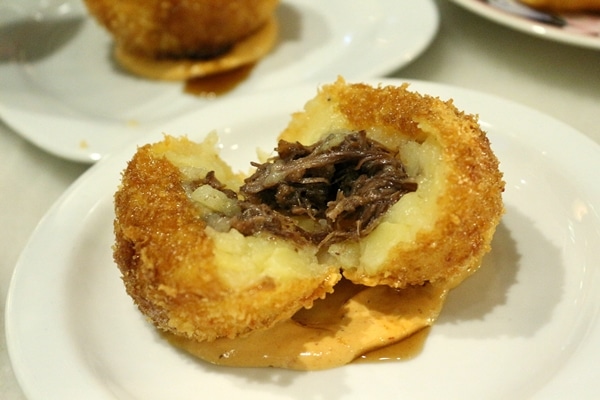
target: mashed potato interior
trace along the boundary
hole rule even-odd
[[[315,249],[310,247],[298,248],[293,243],[271,236],[254,236],[246,237],[233,229],[227,232],[219,232],[211,228],[207,228],[207,234],[213,241],[215,252],[215,262],[218,266],[219,275],[233,287],[239,288],[246,286],[252,286],[265,277],[270,277],[279,282],[283,283],[296,279],[309,278],[329,267],[319,263],[315,253]]]
[[[345,268],[356,268],[370,274],[375,273],[377,268],[381,265],[392,249],[402,243],[414,243],[418,233],[432,229],[437,217],[436,209],[437,205],[435,200],[443,189],[444,163],[439,162],[442,156],[438,144],[432,135],[425,142],[405,141],[396,145],[399,149],[399,158],[402,160],[408,174],[419,185],[415,192],[405,194],[383,217],[376,229],[358,243],[354,242],[346,242],[334,245],[330,248],[330,254]]]

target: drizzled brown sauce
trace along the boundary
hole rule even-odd
[[[184,92],[193,95],[201,97],[214,97],[226,94],[237,87],[240,84],[248,78],[255,65],[256,64],[252,63],[235,69],[203,77],[193,78],[185,81]]]
[[[429,326],[422,329],[394,344],[368,352],[353,360],[354,363],[364,363],[383,362],[409,360],[417,356],[422,350],[431,328]]]

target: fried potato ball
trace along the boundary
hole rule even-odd
[[[236,1],[196,0],[84,0],[90,13],[114,38],[114,57],[118,64],[129,72],[148,79],[178,81],[214,75],[253,64],[269,53],[276,43],[278,35],[278,26],[274,12],[280,0],[242,0]]]
[[[318,263],[315,248],[300,248],[282,239],[267,235],[245,237],[235,230],[221,231],[210,226],[203,216],[206,206],[196,204],[190,197],[194,182],[212,171],[231,188],[242,183],[219,158],[214,147],[216,137],[210,136],[207,142],[197,144],[184,139],[167,138],[162,142],[140,148],[123,174],[122,185],[115,197],[116,217],[115,225],[116,241],[114,257],[121,270],[127,290],[142,311],[161,329],[198,340],[212,340],[218,337],[234,337],[254,330],[271,326],[280,320],[289,319],[298,309],[311,306],[313,301],[330,292],[340,276],[337,266]],[[221,204],[212,207],[235,208],[222,199],[217,199]]]
[[[262,164],[250,178],[234,173],[218,154],[215,135],[210,134],[202,144],[168,136],[163,141],[140,147],[123,173],[122,183],[115,196],[115,260],[121,271],[126,288],[140,309],[157,327],[174,335],[197,341],[239,337],[275,326],[333,291],[342,274],[353,283],[369,286],[385,285],[398,289],[434,284],[438,287],[452,288],[478,268],[503,213],[502,194],[505,184],[488,140],[474,116],[458,111],[452,103],[409,91],[407,85],[374,87],[363,84],[349,84],[340,78],[334,84],[324,85],[302,111],[293,115],[288,127],[280,134],[279,155]],[[408,182],[408,189],[396,202],[380,209],[372,229],[352,228],[352,220],[334,228],[316,205],[343,204],[351,216],[373,208],[337,185],[337,181],[370,183],[373,178],[383,180],[376,190],[388,193],[387,183],[397,181],[389,172]],[[317,188],[313,203],[306,205],[302,195],[307,188]],[[356,235],[338,235],[337,229],[358,230]],[[258,180],[264,188],[255,196],[252,191]],[[347,151],[358,143],[360,158]],[[338,175],[339,170],[352,175],[350,180]],[[387,194],[372,201],[386,203]],[[320,164],[323,159],[333,160],[329,166]],[[313,238],[340,238],[315,242]],[[290,198],[301,201],[288,207]],[[379,172],[369,177],[371,169]]]
[[[451,102],[409,91],[407,86],[372,87],[364,84],[347,84],[340,78],[336,83],[324,86],[315,98],[307,103],[303,112],[296,113],[280,138],[285,140],[311,144],[330,132],[366,130],[367,136],[398,152],[409,176],[417,183],[417,190],[402,197],[383,217],[374,231],[359,241],[344,242],[331,246],[328,252],[342,268],[345,276],[354,282],[370,286],[386,285],[398,288],[442,280],[459,282],[477,269],[484,254],[490,250],[490,242],[503,212],[502,194],[504,187],[498,161],[491,149],[489,140],[478,124],[477,117],[460,112]]]
[[[89,11],[114,37],[118,45],[130,52],[151,58],[183,58],[194,59],[209,58],[227,51],[237,42],[249,36],[260,28],[271,18],[279,0],[244,0],[232,1],[210,0],[84,0]]]

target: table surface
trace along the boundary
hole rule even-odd
[[[600,144],[600,51],[562,44],[512,30],[480,17],[446,0],[437,0],[441,19],[439,32],[430,47],[418,58],[409,65],[396,71],[392,77],[433,81],[472,89],[496,95],[531,107],[565,122]],[[27,142],[0,120],[0,158],[3,164],[0,173],[0,300],[0,399],[25,399],[11,368],[4,337],[4,305],[11,275],[20,253],[39,220],[69,185],[86,170],[89,166],[64,160],[46,153]]]

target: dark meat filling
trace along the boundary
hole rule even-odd
[[[417,185],[409,179],[402,164],[394,153],[375,141],[368,139],[364,131],[341,134],[332,134],[319,143],[309,146],[284,141],[280,141],[277,148],[278,156],[263,164],[253,164],[258,170],[246,180],[239,192],[245,199],[240,201],[241,213],[231,221],[231,226],[246,236],[265,231],[302,243],[312,243],[323,246],[349,239],[356,240],[366,235],[375,228],[380,217],[405,194],[416,190]]]

